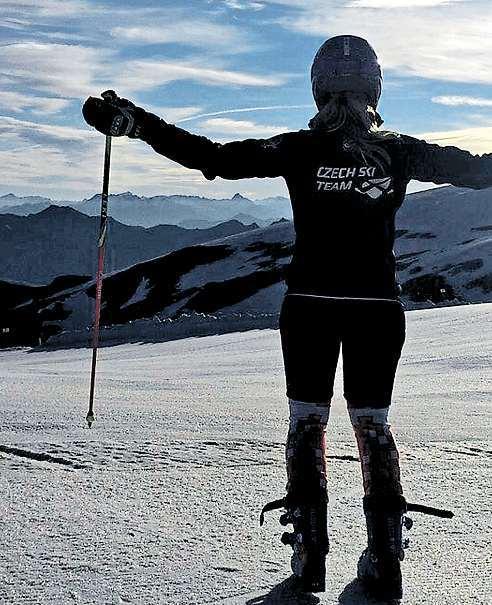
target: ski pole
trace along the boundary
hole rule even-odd
[[[99,341],[100,319],[103,274],[104,268],[105,247],[106,243],[108,222],[108,199],[111,151],[111,136],[107,135],[105,142],[104,171],[103,176],[103,185],[101,199],[100,228],[98,242],[98,262],[96,278],[95,314],[93,332],[93,345],[89,408],[86,419],[90,429],[95,419],[93,407],[97,356]]]

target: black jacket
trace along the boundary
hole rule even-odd
[[[393,251],[396,212],[403,202],[408,182],[412,179],[479,189],[492,186],[492,154],[476,156],[455,147],[442,147],[404,135],[391,134],[358,141],[343,132],[326,133],[322,131],[306,130],[282,134],[269,139],[252,139],[220,144],[168,124],[152,114],[148,114],[140,138],[149,144],[159,153],[191,169],[199,169],[209,181],[218,176],[227,179],[284,177],[290,193],[296,236],[295,249],[287,279],[289,291],[329,296],[383,298],[396,298],[400,293],[395,274],[395,259]]]

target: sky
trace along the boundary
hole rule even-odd
[[[253,137],[262,139],[282,132],[303,129],[315,112],[308,74],[314,55],[321,44],[332,35],[351,34],[367,38],[375,48],[384,71],[384,87],[380,107],[387,128],[443,144],[453,144],[477,153],[492,152],[492,5],[490,0],[159,0],[106,0],[0,0],[0,194],[43,195],[58,199],[83,199],[101,190],[104,137],[86,125],[80,113],[84,99],[110,88],[180,127],[220,142]],[[110,189],[115,193],[129,190],[140,195],[181,194],[227,197],[237,192],[255,198],[287,193],[282,179],[205,180],[200,172],[188,170],[157,154],[143,142],[121,138],[114,141]]]

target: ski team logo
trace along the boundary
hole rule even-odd
[[[355,186],[355,191],[369,197],[373,200],[377,200],[384,195],[393,193],[392,181],[392,177],[386,177],[382,178],[377,178],[368,180],[363,182],[360,188]]]
[[[377,168],[374,166],[350,167],[331,167],[321,166],[317,172],[317,191],[355,191],[372,200],[377,200],[383,196],[393,193],[393,181],[391,177],[375,178]]]
[[[367,178],[375,176],[376,170],[376,166],[348,167],[332,167],[320,166],[317,172],[317,191],[351,191],[354,187],[355,179]]]

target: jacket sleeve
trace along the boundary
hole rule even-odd
[[[419,181],[432,182],[438,184],[451,184],[456,186],[477,189],[492,187],[492,154],[474,155],[467,151],[451,146],[444,147],[406,136],[403,138],[406,145],[407,158],[408,180],[414,179]]]
[[[205,137],[192,134],[183,129],[167,123],[153,114],[147,114],[144,125],[138,137],[153,147],[156,152],[188,168],[200,170],[208,180],[213,180],[216,176],[226,179],[237,179],[257,177],[274,177],[283,176],[287,171],[290,155],[288,150],[287,141],[289,134],[281,135],[268,139],[250,139],[222,144],[212,141]]]

